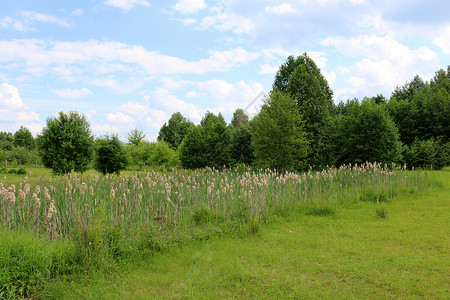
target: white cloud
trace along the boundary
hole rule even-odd
[[[108,5],[122,9],[126,11],[137,6],[150,6],[150,5],[147,1],[143,0],[108,0],[104,2],[104,3]]]
[[[336,80],[336,73],[334,71],[330,71],[330,72],[322,70],[321,72],[327,81],[331,89]]]
[[[149,111],[148,107],[136,102],[127,102],[126,104],[121,106],[121,110],[125,111],[127,114],[132,115],[140,119],[144,118],[149,112]]]
[[[156,105],[164,107],[166,111],[173,112],[180,111],[187,114],[189,118],[195,120],[199,121],[201,118],[199,112],[197,108],[194,104],[186,102],[178,98],[170,93],[170,91],[162,88],[158,88],[145,98],[147,102],[150,106],[157,104]]]
[[[269,64],[261,64],[259,65],[260,69],[259,74],[276,74],[279,69],[279,66],[273,66]]]
[[[30,31],[34,31],[37,29],[33,26],[37,23],[41,23],[52,24],[64,27],[70,27],[71,25],[66,21],[60,18],[51,15],[35,12],[37,11],[21,11],[17,18],[9,16],[5,17],[0,21],[0,25],[4,28],[11,28],[11,29],[23,32]]]
[[[222,100],[228,97],[230,94],[234,89],[234,85],[227,82],[223,80],[209,80],[204,82],[200,82],[197,84],[200,89],[205,91],[209,93],[214,96],[215,99]]]
[[[212,8],[213,14],[202,19],[199,25],[199,28],[204,29],[214,28],[220,31],[226,32],[231,31],[236,34],[240,35],[245,34],[250,34],[254,30],[255,26],[254,22],[250,19],[237,14],[235,14],[228,12],[224,12],[225,8],[223,7],[217,7],[213,9]]]
[[[37,22],[53,24],[65,27],[70,27],[70,24],[68,23],[64,20],[51,15],[44,14],[33,11],[23,11],[22,10],[21,15],[25,20],[27,22],[34,23],[32,22]]]
[[[23,125],[30,129],[33,133],[37,133],[40,129],[39,114],[31,110],[23,103],[22,99],[18,90],[15,86],[10,85],[6,83],[2,83],[0,86],[0,123],[3,122],[7,123],[2,125],[2,130],[11,130],[19,128],[19,126]]]
[[[289,14],[296,13],[297,11],[296,9],[292,7],[290,3],[285,3],[281,4],[273,6],[269,6],[265,7],[265,11],[269,13],[278,14]]]
[[[23,62],[26,71],[39,74],[48,71],[50,65],[80,66],[92,65],[92,69],[87,68],[88,73],[94,73],[98,64],[118,65],[117,63],[129,66],[138,66],[138,70],[130,68],[133,74],[141,70],[151,75],[156,74],[171,74],[178,73],[203,74],[214,71],[223,72],[227,71],[234,67],[245,64],[257,58],[259,54],[246,51],[240,47],[234,49],[221,51],[210,51],[209,57],[195,61],[189,61],[176,57],[164,55],[156,51],[147,51],[143,46],[129,45],[117,42],[100,42],[92,40],[85,42],[55,42],[33,39],[0,41],[0,62]],[[112,79],[96,79],[94,84],[114,88],[118,84]]]
[[[198,12],[198,11],[207,7],[205,0],[178,0],[176,4],[173,7],[175,10],[183,14],[193,14]]]
[[[450,55],[450,26],[448,26],[444,28],[434,40],[433,38],[433,44],[441,48],[445,55]]]
[[[105,124],[94,123],[91,127],[93,132],[97,135],[99,135],[107,133],[118,133],[123,131],[123,129],[115,126],[111,126],[110,124]]]
[[[11,109],[15,110],[20,109],[24,107],[24,105],[20,96],[18,89],[15,87],[6,83],[2,83],[0,86],[0,102],[1,106],[7,109]]]
[[[80,16],[84,14],[84,10],[82,9],[77,9],[73,10],[71,14],[74,16]]]
[[[439,67],[439,63],[437,54],[427,47],[423,46],[416,49],[412,49],[389,36],[382,37],[365,35],[353,38],[336,37],[326,39],[321,43],[325,46],[333,46],[341,53],[345,55],[362,59],[354,64],[355,73],[348,79],[348,83],[362,92],[371,93],[376,93],[380,92],[389,93],[398,85],[410,79],[414,73]]]
[[[119,123],[123,124],[127,123],[131,123],[135,120],[133,118],[128,115],[122,113],[122,112],[119,112],[115,113],[108,113],[107,116],[107,120],[114,123]]]
[[[81,98],[86,96],[90,94],[91,92],[90,90],[86,88],[78,89],[73,89],[67,88],[65,89],[53,89],[52,92],[58,96],[64,98]]]
[[[110,89],[116,92],[121,93],[129,93],[133,91],[142,86],[142,82],[140,80],[130,79],[126,82],[120,81],[109,77],[105,78],[94,78],[89,81],[89,83],[98,86]]]

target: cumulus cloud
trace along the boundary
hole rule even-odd
[[[150,6],[150,5],[147,1],[143,0],[108,0],[104,2],[104,3],[111,6],[122,9],[126,11],[137,6]]]
[[[347,78],[347,82],[354,87],[366,92],[376,93],[375,90],[381,91],[389,93],[398,85],[410,79],[415,73],[424,70],[435,69],[439,67],[438,55],[428,47],[423,46],[416,49],[412,49],[389,36],[365,35],[351,38],[335,37],[325,39],[322,43],[325,46],[331,46],[335,47],[337,51],[344,55],[360,59],[351,68],[353,72],[351,77]],[[347,67],[344,71],[348,71]]]
[[[167,111],[172,112],[181,111],[187,114],[190,119],[198,121],[202,119],[197,108],[194,104],[186,102],[182,100],[171,94],[169,90],[161,88],[158,88],[145,97],[145,99],[149,106],[153,106],[156,105],[163,108]]]
[[[72,99],[85,97],[86,96],[90,94],[92,92],[88,89],[86,88],[76,89],[72,89],[68,88],[66,89],[53,89],[52,92],[58,96],[64,98],[72,98]]]
[[[20,109],[24,107],[24,105],[20,96],[18,89],[15,87],[6,83],[2,83],[0,86],[0,103],[4,108],[18,110],[16,109]]]
[[[443,51],[445,55],[450,55],[450,26],[448,26],[444,28],[434,40],[433,38],[433,44],[434,44],[439,47]]]
[[[14,86],[4,83],[0,84],[0,122],[5,122],[3,130],[12,130],[22,125],[27,127],[34,133],[39,132],[41,127],[39,119],[39,114],[31,110],[23,102],[18,89]]]
[[[296,13],[297,11],[296,9],[292,7],[290,3],[285,3],[281,4],[273,6],[269,6],[265,7],[265,11],[269,13],[278,14],[289,14]]]
[[[107,120],[114,123],[120,123],[122,124],[127,123],[131,123],[135,120],[133,118],[128,115],[122,113],[122,112],[119,112],[115,113],[108,113],[107,116]]]
[[[176,4],[173,7],[175,10],[183,14],[190,14],[197,13],[198,11],[207,7],[205,0],[178,0]]]

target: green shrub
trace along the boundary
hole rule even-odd
[[[388,214],[387,209],[383,206],[379,207],[377,207],[376,210],[376,214],[377,218],[381,218],[383,219],[387,217],[387,212]]]
[[[26,169],[22,167],[23,168],[21,168],[17,170],[17,174],[22,175],[26,175],[27,173]]]
[[[213,217],[210,211],[204,206],[199,206],[195,208],[194,207],[194,211],[192,215],[192,219],[197,226],[199,225],[203,225],[209,223],[213,218]]]

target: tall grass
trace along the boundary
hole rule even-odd
[[[46,180],[30,181],[26,175],[24,180],[7,186],[0,182],[0,231],[15,232],[27,232],[54,241],[69,241],[75,244],[83,267],[86,271],[94,264],[101,264],[103,259],[119,259],[129,256],[151,253],[188,239],[203,239],[209,237],[209,232],[235,231],[243,227],[248,228],[248,232],[255,234],[261,221],[268,220],[273,213],[289,211],[304,204],[325,205],[335,205],[360,201],[386,202],[398,194],[424,190],[437,183],[430,173],[410,171],[403,167],[367,163],[362,165],[350,165],[337,168],[328,168],[320,172],[310,170],[304,173],[280,173],[269,169],[256,171],[243,167],[219,171],[214,169],[190,170],[174,170],[165,173],[151,172],[136,172],[130,175],[112,175],[102,176],[91,174],[82,176],[74,173],[61,176],[53,176]],[[325,207],[320,213],[331,211]]]
[[[292,173],[280,173],[270,170],[253,171],[248,168],[219,170],[207,169],[193,171],[187,170],[174,170],[168,173],[142,172],[131,175],[83,176],[72,174],[51,177],[48,181],[30,185],[27,177],[21,182],[6,187],[0,182],[0,224],[6,229],[32,231],[53,239],[70,238],[75,236],[79,230],[99,222],[112,228],[118,228],[126,235],[131,235],[139,228],[170,226],[174,228],[194,225],[200,223],[196,219],[199,209],[209,216],[208,220],[213,223],[221,223],[229,221],[247,222],[254,219],[262,219],[275,210],[288,209],[303,203],[345,203],[357,201],[385,201],[404,191],[412,192],[425,189],[427,185],[434,184],[425,178],[429,175],[419,171],[412,172],[400,167],[368,163],[363,165],[345,166],[338,168],[329,168],[320,172],[309,171],[302,174]]]

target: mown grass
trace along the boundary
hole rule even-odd
[[[76,282],[55,281],[47,287],[46,297],[58,299],[156,299],[161,298],[198,299],[239,298],[270,299],[274,298],[319,299],[447,299],[450,292],[450,247],[449,243],[450,189],[450,171],[433,172],[439,179],[434,186],[423,192],[411,190],[385,202],[373,201],[360,201],[341,204],[335,202],[303,205],[275,213],[268,224],[263,224],[258,233],[244,238],[230,237],[214,238],[207,242],[194,242],[182,245],[138,262],[124,264],[117,273],[98,274],[80,278]],[[381,207],[387,214],[380,218],[378,211]]]

